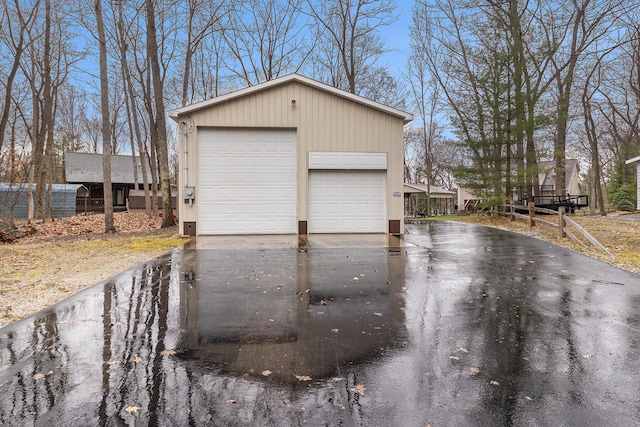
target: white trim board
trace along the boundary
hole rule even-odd
[[[351,152],[308,152],[308,170],[387,170],[387,153],[373,153]]]

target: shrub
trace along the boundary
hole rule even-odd
[[[617,210],[626,211],[632,212],[636,210],[635,189],[633,185],[629,184],[624,184],[619,187],[610,195],[611,201]]]

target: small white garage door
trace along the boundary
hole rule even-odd
[[[386,232],[386,171],[326,171],[310,170],[309,175],[309,196],[308,233],[373,233]]]
[[[198,234],[288,234],[297,232],[296,177],[296,130],[282,129],[204,129],[199,131],[198,142],[198,186],[196,195],[198,206]]]

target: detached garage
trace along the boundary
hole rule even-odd
[[[403,126],[413,118],[410,114],[374,102],[334,88],[299,75],[293,74],[206,101],[171,111],[169,116],[179,124],[180,144],[179,222],[184,235],[351,233],[403,233]]]

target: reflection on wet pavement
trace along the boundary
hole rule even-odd
[[[113,278],[36,315],[0,330],[0,424],[5,425],[270,425],[365,425],[369,426],[512,425],[632,425],[638,421],[640,322],[640,277],[549,244],[509,233],[456,223],[434,223],[411,227],[404,246],[328,245],[252,249],[182,249]]]
[[[346,254],[340,251],[250,251],[234,252],[206,251],[184,252],[183,267],[190,266],[188,276],[194,278],[182,289],[183,339],[179,345],[189,359],[198,359],[217,366],[224,372],[269,378],[284,383],[299,383],[297,376],[308,376],[318,380],[337,373],[343,363],[368,359],[397,344],[404,322],[402,290],[404,277],[403,253],[386,249],[355,249]]]

